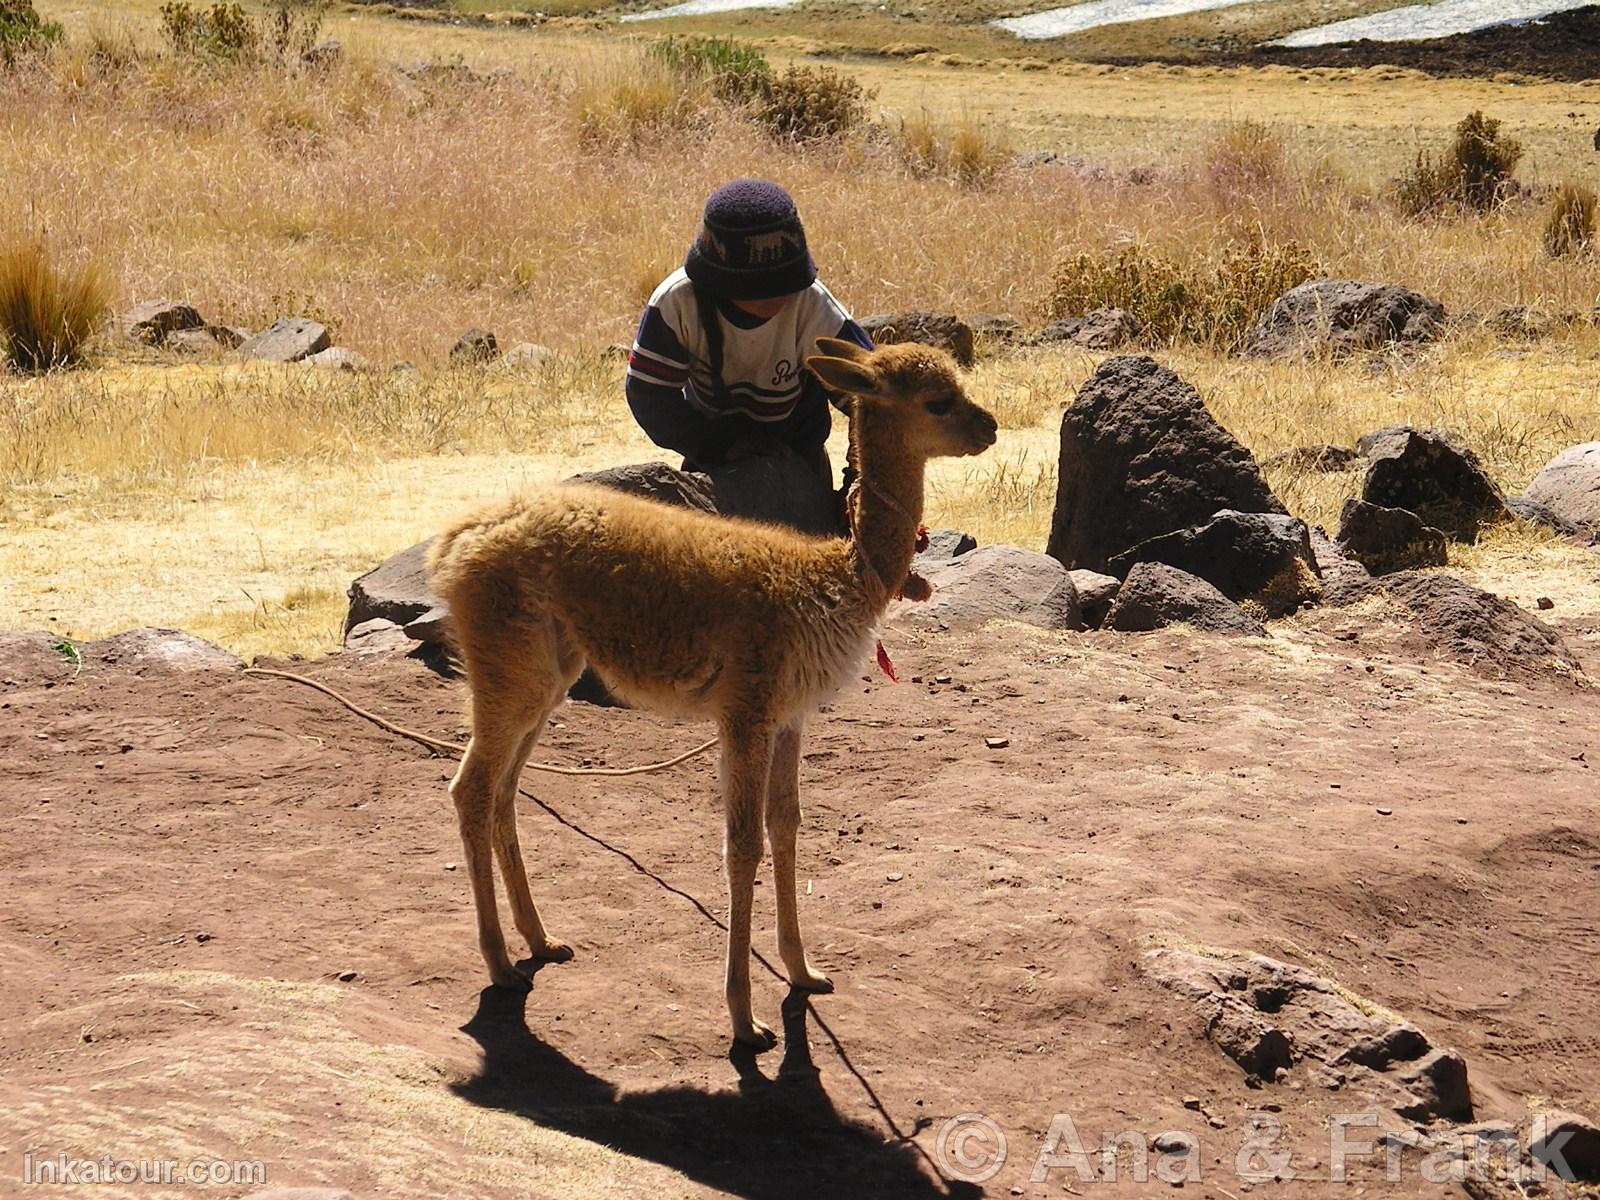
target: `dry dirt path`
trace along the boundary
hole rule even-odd
[[[1186,1129],[1202,1140],[1200,1196],[1242,1197],[1235,1164],[1247,1111],[1277,1105],[1299,1177],[1255,1194],[1326,1194],[1330,1113],[1364,1111],[1370,1101],[1320,1088],[1302,1071],[1257,1090],[1205,1040],[1193,1011],[1138,970],[1151,944],[1197,944],[1268,953],[1317,970],[1466,1055],[1480,1117],[1520,1118],[1533,1097],[1600,1111],[1599,836],[1594,824],[1600,717],[1595,693],[1558,682],[1497,683],[1419,655],[1395,629],[1321,613],[1250,645],[1181,634],[1044,636],[1013,627],[919,646],[891,637],[905,684],[863,680],[814,723],[805,754],[800,903],[814,957],[839,983],[838,993],[786,1011],[784,1045],[759,1059],[730,1058],[720,988],[722,890],[712,761],[626,781],[534,777],[520,815],[537,896],[553,931],[578,946],[574,963],[540,970],[526,999],[485,990],[442,762],[287,683],[226,673],[170,674],[88,662],[79,676],[41,641],[0,636],[0,870],[8,883],[0,931],[0,1193],[11,1195],[24,1155],[261,1161],[268,1184],[337,1184],[361,1196],[935,1196],[927,1157],[953,1114],[983,1113],[1008,1134],[1010,1156],[985,1195],[1121,1194],[1137,1186],[1027,1179],[1054,1114],[1066,1113],[1091,1147],[1104,1131]],[[400,720],[452,737],[461,731],[458,688],[407,660],[339,657],[298,666]],[[666,757],[701,735],[643,714],[568,706],[538,757],[618,765]],[[1440,1194],[1409,1166],[1398,1185],[1361,1159],[1344,1194]],[[776,1018],[785,989],[758,969],[757,1011]],[[773,941],[769,884],[757,893],[757,946]],[[1569,629],[1594,670],[1600,637]],[[243,1195],[138,1187],[126,1195]]]

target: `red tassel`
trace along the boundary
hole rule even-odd
[[[884,674],[894,683],[899,682],[895,667],[881,639],[877,641],[876,654],[877,664]]]
[[[914,552],[919,554],[928,550],[930,544],[929,531],[925,523],[920,523],[917,532],[914,544]]]

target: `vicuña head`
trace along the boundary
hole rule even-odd
[[[730,908],[725,997],[738,1040],[769,1047],[776,1036],[752,1014],[749,975],[750,902],[764,828],[773,853],[780,953],[794,987],[827,992],[833,985],[805,957],[798,920],[795,881],[799,746],[803,724],[820,703],[860,667],[888,601],[907,576],[922,508],[924,465],[932,457],[978,454],[995,442],[995,419],[969,399],[950,355],[911,343],[869,351],[827,338],[807,365],[826,385],[846,394],[857,479],[852,539],[810,537],[779,527],[694,512],[592,486],[562,484],[504,502],[457,524],[438,539],[429,562],[432,586],[447,601],[471,694],[472,742],[451,785],[472,880],[481,951],[496,985],[528,986],[508,957],[496,906],[492,861],[497,855],[517,927],[536,959],[570,959],[572,949],[547,935],[530,894],[516,829],[514,803],[521,770],[549,714],[587,664],[634,706],[716,721],[720,737]]]

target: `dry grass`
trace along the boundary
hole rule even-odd
[[[108,284],[102,271],[92,260],[67,269],[57,268],[43,239],[32,239],[0,252],[0,365],[7,361],[17,370],[37,372],[80,364],[86,343],[109,311]]]
[[[1585,252],[1592,244],[1595,230],[1596,212],[1600,205],[1600,197],[1593,188],[1585,184],[1567,181],[1558,188],[1553,196],[1543,235],[1544,250],[1552,259]]]
[[[1592,256],[1546,257],[1537,206],[1509,203],[1487,218],[1406,225],[1382,197],[1385,179],[1341,164],[1364,154],[1372,118],[1417,98],[1415,80],[1395,80],[1391,105],[1362,72],[1300,80],[1281,72],[953,71],[921,64],[852,67],[895,113],[924,109],[934,161],[999,163],[1005,143],[1038,144],[995,100],[1068,110],[1091,145],[1116,130],[1122,166],[983,169],[981,187],[962,185],[962,170],[911,171],[893,135],[803,147],[781,143],[635,46],[500,31],[491,46],[515,72],[495,79],[448,69],[408,78],[384,63],[436,54],[484,68],[495,64],[483,32],[341,16],[329,25],[353,52],[336,69],[315,75],[184,65],[156,52],[153,18],[128,32],[93,6],[67,13],[69,44],[41,66],[0,77],[1,229],[47,224],[55,246],[105,263],[124,302],[165,294],[191,299],[208,319],[259,326],[287,308],[326,316],[342,342],[380,363],[408,358],[424,370],[327,375],[300,368],[172,366],[107,343],[123,365],[86,374],[0,380],[0,555],[16,567],[0,579],[0,602],[22,622],[90,636],[137,622],[180,623],[246,652],[331,647],[351,575],[438,526],[469,499],[654,452],[626,416],[618,364],[603,347],[629,338],[644,296],[681,259],[705,193],[737,174],[775,176],[796,192],[825,280],[858,313],[919,306],[1043,317],[1056,263],[1134,245],[1195,271],[1253,244],[1299,244],[1330,273],[1409,283],[1458,307],[1591,311],[1600,292],[1600,266]],[[1174,350],[1171,360],[1258,456],[1407,419],[1459,429],[1507,485],[1520,486],[1556,449],[1600,435],[1600,400],[1585,361],[1600,348],[1592,328],[1577,326],[1511,360],[1482,335],[1460,336],[1406,364],[1245,364],[1202,348]],[[1004,427],[995,452],[933,473],[930,519],[994,540],[1041,546],[1053,501],[1056,416],[1096,361],[1083,353],[1030,351],[979,365],[973,386]],[[558,348],[557,360],[528,371],[435,369],[457,334],[472,324]],[[1355,484],[1354,476],[1284,476],[1271,478],[1292,509],[1326,525]],[[1312,106],[1345,120],[1314,129],[1215,119],[1228,89],[1253,107],[1295,113],[1312,89],[1343,94]],[[1443,130],[1460,114],[1464,84],[1452,80],[1411,110]],[[1484,103],[1508,120],[1571,101],[1516,87]],[[1154,98],[1193,113],[1152,119]]]

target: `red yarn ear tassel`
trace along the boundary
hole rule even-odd
[[[881,639],[876,642],[876,661],[880,669],[892,682],[899,683],[896,669]]]

